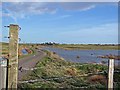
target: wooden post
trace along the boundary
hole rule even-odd
[[[16,89],[15,88],[17,89],[18,73],[18,34],[19,26],[17,25],[10,24],[9,29],[10,27],[9,36],[9,53],[8,68],[8,72],[7,85],[8,83],[7,88],[10,89],[14,89],[12,88]]]
[[[109,59],[109,67],[108,80],[108,90],[113,90],[113,82],[114,70],[114,59]]]
[[[7,67],[6,69],[7,65],[7,59],[4,58],[1,62],[0,60],[0,68],[1,76],[0,74],[1,78],[0,76],[0,81],[1,87],[0,85],[0,90],[3,88],[6,88],[6,77]]]
[[[6,88],[6,66],[0,65],[0,90],[3,90],[1,89]],[[0,62],[1,64],[1,60]]]

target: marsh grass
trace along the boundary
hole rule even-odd
[[[118,45],[106,45],[92,44],[60,44],[58,45],[54,45],[54,47],[57,47],[62,48],[68,50],[78,49],[83,50],[119,50]]]
[[[93,75],[99,72],[107,70],[107,66],[100,65],[96,64],[84,64],[69,62],[62,59],[55,54],[51,52],[47,51],[44,52],[47,52],[47,56],[43,58],[40,62],[38,62],[36,66],[37,70],[36,68],[28,77],[23,80],[28,80],[41,79],[41,81],[40,82],[30,83],[25,84],[21,84],[21,88],[23,86],[27,86],[28,89],[30,87],[35,88],[87,88],[92,88],[97,89],[98,87],[101,88],[105,88],[107,87],[106,82],[102,82],[103,78],[105,81],[106,79],[104,74],[101,75],[104,77],[99,76],[99,75],[96,77],[91,77],[93,76],[88,74],[88,73],[92,73]],[[95,80],[95,82],[93,85],[93,81],[91,80]]]
[[[21,49],[26,47],[27,48],[32,51],[30,52],[32,53],[30,53],[27,55],[20,55],[20,50],[19,53],[19,58],[24,58],[24,57],[32,55],[36,53],[33,49],[37,46],[35,45],[34,44],[32,48],[32,45],[28,44],[19,44],[19,48],[21,51]],[[9,43],[5,43],[4,42],[0,43],[2,46],[2,51],[1,49],[2,55],[3,56],[7,57],[9,52]]]

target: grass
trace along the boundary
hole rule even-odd
[[[48,52],[50,51],[45,51],[47,54],[47,56],[43,58],[40,62],[37,63],[36,68],[38,69],[33,70],[29,76],[24,77],[23,81],[24,80],[28,80],[33,79],[31,80],[37,79],[41,79],[41,81],[39,82],[30,83],[22,84],[18,84],[18,86],[20,89],[23,88],[26,90],[26,88],[29,88],[29,90],[35,88],[66,88],[70,89],[79,88],[88,88],[94,90],[98,90],[102,88],[103,89],[107,88],[107,74],[105,73],[96,75],[96,73],[103,71],[105,71],[108,69],[107,66],[95,64],[85,64],[69,62],[60,57],[54,53]],[[57,47],[67,49],[69,50],[74,49],[103,49],[101,50],[112,49],[117,50],[118,48],[118,46],[106,45],[70,45],[55,45],[55,47]],[[118,88],[119,87],[120,89],[120,85],[119,81],[120,74],[116,74],[114,75],[114,79],[117,83],[114,86]],[[2,43],[2,48],[3,52],[1,53],[6,54],[8,53],[8,43]],[[27,47],[31,49],[32,50],[36,48],[36,45],[22,44],[20,44],[20,46]],[[21,58],[25,57],[23,56],[19,57]],[[33,53],[31,54],[35,54],[34,50]],[[88,74],[91,73],[93,74]]]
[[[23,55],[19,56],[19,59],[30,56],[36,54],[36,51],[33,50],[33,48],[28,48],[33,52],[31,54]]]
[[[24,58],[24,57],[32,55],[36,53],[34,50],[36,47],[36,45],[28,44],[19,44],[19,49],[21,50],[23,48],[27,48],[33,52],[26,55],[21,54],[23,55],[19,55],[19,58]],[[2,56],[6,56],[6,58],[9,52],[9,43],[0,43],[2,47],[1,50],[2,54],[1,52]]]
[[[57,47],[69,50],[75,49],[88,50],[100,50],[98,49],[105,50],[118,50],[118,48],[119,50],[118,45],[105,45],[91,44],[60,44],[58,45],[54,45],[54,47]]]
[[[95,64],[85,64],[69,62],[64,60],[57,55],[53,53],[46,51],[47,52],[47,56],[41,60],[41,61],[37,63],[36,68],[38,69],[33,70],[33,72],[28,76],[23,79],[26,80],[30,80],[39,79],[42,81],[32,83],[20,84],[19,83],[19,88],[87,88],[91,88],[95,90],[97,89],[98,90],[102,88],[107,88],[107,77],[105,73],[96,75],[97,71],[98,72],[104,71],[108,69],[107,66]],[[88,74],[91,73],[93,74]]]

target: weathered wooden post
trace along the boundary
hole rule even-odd
[[[6,75],[7,67],[6,69],[7,63],[7,59],[1,57],[0,64],[0,90],[3,90],[1,89],[6,88]]]
[[[108,79],[108,90],[113,90],[113,82],[114,70],[114,59],[109,59],[109,66]]]
[[[8,90],[9,89],[14,89],[12,88],[16,89],[15,88],[17,89],[18,73],[18,34],[19,26],[18,25],[10,24],[9,29],[10,29],[9,34],[9,55],[8,66],[8,70],[7,85]]]

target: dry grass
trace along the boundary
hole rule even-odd
[[[102,83],[107,84],[107,78],[105,76],[101,75],[95,75],[91,76],[88,78],[89,82],[94,83]]]
[[[91,45],[87,44],[89,45],[85,44],[61,44],[59,45],[54,45],[55,47],[62,48],[66,50],[80,49],[83,50],[118,50],[118,48],[119,50],[118,45],[104,45],[90,44]]]

